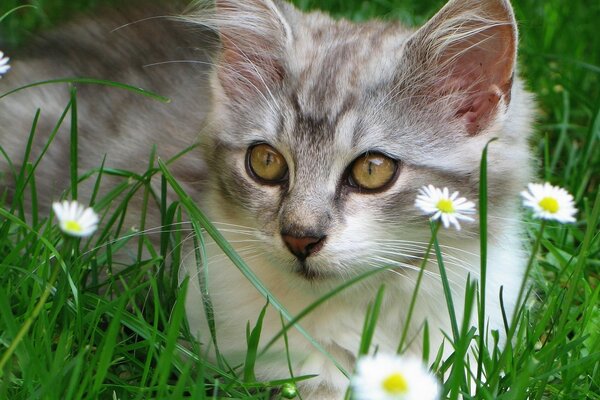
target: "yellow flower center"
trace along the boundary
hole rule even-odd
[[[543,210],[553,214],[557,212],[558,212],[560,207],[558,202],[555,198],[549,197],[545,197],[538,203],[539,205]]]
[[[70,231],[71,232],[80,232],[83,230],[81,224],[80,226],[79,222],[72,220],[67,220],[64,225],[66,230]]]
[[[408,392],[408,384],[406,380],[402,374],[397,372],[388,376],[383,382],[383,388],[387,393],[396,395],[399,394],[404,394]]]
[[[447,199],[443,199],[439,200],[436,206],[438,210],[439,210],[444,213],[452,213],[455,211],[452,200]]]

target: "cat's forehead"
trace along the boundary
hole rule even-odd
[[[335,20],[321,14],[308,14],[293,27],[294,36],[286,62],[289,75],[288,79],[293,83],[296,98],[294,100],[303,112],[309,115],[313,114],[317,118],[344,113],[350,105],[354,104],[363,96],[393,78],[404,43],[410,32],[399,24],[376,21],[358,24],[343,20]]]

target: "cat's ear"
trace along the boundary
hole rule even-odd
[[[517,49],[517,28],[512,9],[508,0],[451,0],[444,8],[410,38],[407,44],[405,53],[413,67],[414,75],[418,75],[421,87],[426,91],[425,96],[431,99],[439,106],[451,107],[445,114],[461,123],[469,135],[476,135],[486,128],[500,112],[504,112],[510,101]]]
[[[271,86],[280,82],[283,78],[284,70],[282,61],[286,47],[292,38],[291,30],[281,11],[272,0],[216,0],[214,12],[215,24],[221,39],[221,51],[217,66],[217,72],[220,83],[226,95],[233,100],[242,100],[251,98],[260,92],[265,93]]]

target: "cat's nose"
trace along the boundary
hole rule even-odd
[[[297,237],[290,235],[282,234],[282,238],[284,242],[288,248],[300,261],[304,261],[308,257],[313,254],[317,253],[322,248],[326,238],[326,236],[320,237]]]

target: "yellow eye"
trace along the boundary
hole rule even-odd
[[[396,175],[397,165],[396,161],[382,154],[376,153],[372,153],[363,155],[354,161],[351,167],[350,175],[352,183],[362,189],[371,190],[377,190],[382,188],[391,182]]]
[[[251,147],[248,151],[247,160],[247,164],[252,176],[266,183],[278,183],[284,180],[287,176],[288,169],[287,164],[283,156],[276,150],[272,147],[263,143]]]

